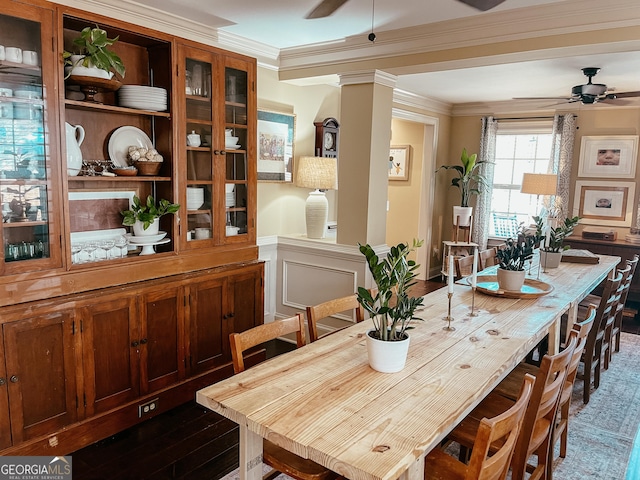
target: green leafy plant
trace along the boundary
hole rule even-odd
[[[564,245],[565,238],[572,234],[579,221],[578,215],[572,218],[567,217],[562,224],[557,227],[550,229],[549,241],[548,245],[545,245],[544,224],[544,218],[537,216],[533,216],[536,226],[536,235],[541,243],[541,250],[551,253],[559,253],[570,248],[570,245]]]
[[[96,24],[96,27],[86,27],[81,31],[79,36],[72,43],[78,47],[74,53],[64,50],[63,57],[66,66],[74,67],[80,65],[86,67],[94,66],[107,72],[114,71],[122,77],[125,77],[125,67],[120,57],[114,52],[108,48],[119,40],[119,36],[109,40],[106,31],[100,28]],[[71,58],[72,55],[82,55],[81,59],[74,62]],[[69,72],[65,78],[69,78],[70,72]]]
[[[413,320],[422,320],[414,316],[416,309],[423,304],[423,297],[409,297],[408,288],[415,284],[415,279],[419,266],[412,260],[408,260],[408,255],[422,245],[423,241],[414,240],[412,246],[402,243],[392,247],[384,259],[379,259],[370,245],[359,245],[359,250],[366,258],[369,270],[378,289],[371,291],[359,286],[357,294],[358,301],[371,316],[374,326],[374,338],[385,341],[398,341],[406,338],[405,331],[411,328],[409,323]]]
[[[519,235],[519,239],[507,238],[505,246],[499,249],[496,254],[499,262],[499,267],[505,270],[518,271],[524,271],[526,262],[533,257],[533,253],[534,247],[537,242],[537,236],[529,236]]]
[[[171,203],[165,199],[160,200],[157,205],[153,197],[149,195],[146,200],[146,203],[142,203],[139,197],[134,195],[132,209],[120,212],[123,216],[123,225],[128,226],[133,226],[138,221],[143,222],[143,229],[147,230],[152,223],[158,218],[166,214],[175,214],[179,209],[180,205]]]
[[[458,175],[451,180],[451,185],[458,188],[461,194],[461,201],[460,206],[464,207],[468,207],[472,195],[478,195],[487,184],[487,179],[476,171],[483,164],[492,162],[482,161],[477,161],[477,154],[468,155],[465,147],[461,155],[461,165],[444,165],[439,167],[436,172],[443,169],[448,170],[454,170]]]

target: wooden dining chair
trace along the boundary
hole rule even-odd
[[[553,431],[560,396],[566,379],[568,366],[577,342],[573,335],[564,350],[554,355],[545,355],[537,372],[532,394],[530,399],[511,463],[511,480],[523,480],[526,473],[530,473],[529,480],[551,479],[552,460],[550,454]],[[462,455],[473,446],[474,439],[481,419],[485,417],[492,417],[510,408],[514,401],[493,390],[450,434],[448,438],[460,444]],[[537,455],[537,465],[532,465],[527,462],[532,455]],[[492,450],[499,447],[494,445]]]
[[[328,334],[320,336],[317,327],[318,321],[341,312],[354,311],[356,324],[364,320],[364,309],[359,303],[357,299],[357,294],[351,295],[327,301],[314,306],[307,306],[306,311],[310,342],[314,342],[318,339]]]
[[[599,388],[603,359],[604,354],[609,351],[603,352],[606,326],[609,319],[615,316],[615,311],[619,297],[617,291],[620,285],[622,278],[622,274],[618,273],[615,278],[606,279],[602,295],[599,303],[597,307],[596,315],[593,326],[588,334],[586,343],[582,354],[581,361],[584,365],[582,377],[584,381],[583,388],[583,403],[589,403],[592,383],[595,389]],[[578,308],[578,318],[582,319],[586,318],[586,313],[583,313],[583,308]]]
[[[305,346],[305,329],[304,320],[301,314],[296,314],[295,316],[261,325],[239,333],[230,333],[230,339],[233,367],[236,374],[245,370],[244,359],[244,351],[287,334],[296,333],[297,348]],[[339,477],[336,473],[311,460],[305,459],[265,439],[263,439],[263,461],[274,469],[262,478],[275,478],[280,472],[299,480],[327,480]]]
[[[456,277],[457,279],[465,277],[472,275],[473,266],[473,262],[474,256],[472,255],[465,256],[455,257],[455,261]]]
[[[622,324],[625,313],[625,305],[637,266],[639,262],[640,257],[637,253],[632,260],[626,260],[626,265],[630,267],[630,271],[622,283],[623,288],[622,293],[617,306],[615,319],[612,331],[612,335],[614,343],[614,347],[611,353],[620,351],[620,340],[622,329]]]
[[[479,269],[483,270],[487,268],[498,264],[497,255],[497,247],[493,247],[479,252]]]
[[[446,453],[440,448],[436,448],[429,453],[425,460],[425,480],[504,480],[507,475],[518,437],[525,416],[525,412],[532,393],[535,379],[532,375],[525,375],[517,399],[513,405],[504,412],[492,418],[483,418],[479,423],[477,433],[474,440],[472,453],[468,465]],[[489,452],[492,444],[499,444],[497,450]]]
[[[567,369],[567,376],[562,391],[558,408],[558,413],[553,436],[552,449],[560,439],[560,457],[565,458],[567,449],[569,410],[573,389],[577,375],[582,353],[586,344],[588,335],[594,323],[597,309],[592,304],[588,310],[587,317],[581,322],[574,324],[570,335],[576,337],[576,344]],[[501,395],[514,400],[518,398],[519,388],[525,375],[538,375],[539,368],[533,365],[522,362],[496,387],[495,391]]]
[[[616,290],[614,299],[615,305],[612,305],[611,315],[608,316],[604,334],[603,347],[603,366],[604,370],[607,370],[613,355],[614,345],[614,329],[621,301],[624,291],[626,281],[631,271],[631,266],[627,265],[624,269],[618,269],[616,273],[622,275],[621,282]]]

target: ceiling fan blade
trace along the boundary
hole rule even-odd
[[[314,9],[305,16],[305,19],[312,19],[323,18],[331,15],[348,0],[322,0]]]
[[[596,103],[607,103],[616,105],[620,106],[625,105],[637,105],[637,103],[632,100],[626,100],[618,98],[607,98],[600,100]]]
[[[572,101],[576,100],[574,98],[562,97],[514,97],[513,100],[559,100]]]
[[[613,91],[615,92],[610,92],[608,93],[613,94],[616,98],[625,98],[636,97],[640,97],[640,91],[622,92],[617,92]]]
[[[504,0],[457,0],[481,11],[487,11],[504,2]]]

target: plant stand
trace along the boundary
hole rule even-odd
[[[463,236],[462,241],[465,242],[471,242],[471,234],[473,223],[473,216],[469,217],[468,225],[461,225],[460,216],[456,216],[454,219],[452,241],[456,243],[460,241],[460,233]]]

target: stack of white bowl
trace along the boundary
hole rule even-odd
[[[225,148],[231,150],[233,150],[241,148],[241,145],[237,144],[239,137],[233,136],[232,137],[232,133],[233,133],[231,129],[226,129],[225,132]]]
[[[203,206],[204,202],[204,188],[200,187],[187,187],[187,210],[197,210]]]
[[[167,92],[165,88],[137,85],[122,85],[118,91],[119,105],[125,107],[144,110],[155,111],[163,111],[167,110]]]
[[[235,188],[235,184],[226,184],[225,187],[226,192],[225,202],[226,208],[230,208],[235,206],[235,196],[234,192]]]

